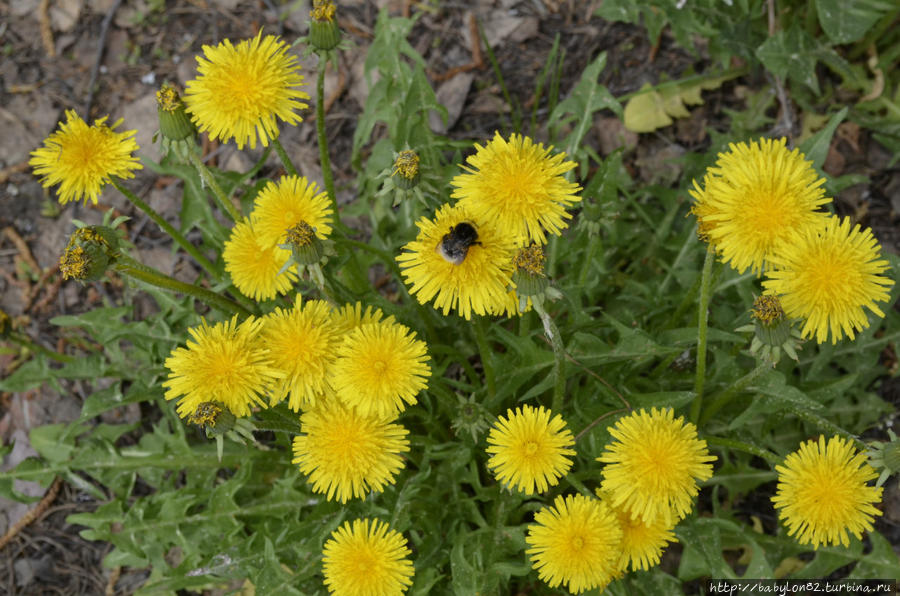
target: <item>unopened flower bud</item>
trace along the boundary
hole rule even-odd
[[[321,260],[324,253],[324,249],[322,241],[316,236],[315,229],[304,221],[302,221],[287,230],[287,246],[292,252],[292,256],[294,263],[302,266],[318,264]]]
[[[165,82],[156,95],[157,101],[160,131],[164,138],[174,141],[181,141],[196,134],[196,127],[186,112],[184,104],[175,88]]]
[[[515,269],[512,279],[516,286],[517,295],[527,297],[543,294],[549,285],[549,281],[544,273],[544,265],[545,259],[542,247],[536,243],[527,247],[520,249],[513,259]]]
[[[194,411],[188,417],[188,422],[204,427],[211,435],[222,435],[233,428],[237,418],[229,411],[216,402],[209,401],[200,403]]]
[[[413,188],[418,184],[420,176],[419,171],[419,157],[413,150],[404,150],[399,153],[394,163],[392,174],[395,186],[404,190],[409,190]]]
[[[113,230],[105,226],[87,226],[78,229],[73,233],[60,260],[59,267],[64,279],[72,278],[81,281],[94,281],[101,278],[110,264],[115,261],[118,248],[118,238]]]
[[[332,0],[314,0],[313,7],[310,13],[310,31],[309,38],[311,45],[319,50],[330,50],[337,46],[341,39],[341,33],[335,21],[336,6]]]

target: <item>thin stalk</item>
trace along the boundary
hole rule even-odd
[[[320,51],[319,56],[317,85],[316,112],[316,123],[321,166],[325,188],[331,202],[336,228],[342,228],[338,208],[328,147],[325,123],[325,105],[324,83],[327,64],[326,54]]]
[[[712,397],[708,406],[704,409],[700,418],[700,425],[704,425],[725,405],[737,394],[745,389],[764,372],[772,368],[771,364],[763,359],[757,365],[753,370],[736,381],[729,387]]]
[[[163,218],[151,207],[136,195],[123,186],[119,185],[115,179],[111,179],[113,186],[138,208],[142,211],[164,231],[202,267],[216,280],[220,280],[220,274],[209,260],[205,258],[195,246],[191,243],[177,230]]]
[[[708,246],[701,277],[700,294],[698,308],[698,338],[696,374],[694,390],[696,394],[691,407],[691,420],[696,424],[699,419],[702,406],[706,369],[706,361],[708,326],[708,309],[711,293],[711,275],[715,252],[712,243]]]
[[[292,176],[299,176],[298,172],[286,152],[278,137],[271,139],[273,147],[281,160],[284,167],[287,173]]]
[[[496,388],[494,372],[492,361],[492,354],[486,336],[484,317],[477,315],[473,325],[474,334],[481,358],[483,368],[488,391],[488,397],[493,398],[496,394]]]
[[[7,339],[34,352],[39,353],[58,362],[65,363],[70,363],[75,361],[74,357],[51,350],[36,343],[22,333],[11,332]]]
[[[192,151],[186,151],[186,155],[198,172],[204,184],[209,187],[218,204],[222,208],[229,218],[236,222],[240,221],[243,216],[218,184],[212,174],[199,157]]]
[[[744,442],[726,438],[703,436],[708,445],[727,448],[745,452],[759,457],[773,464],[779,464],[783,461],[779,456],[769,451]]]
[[[551,343],[554,355],[554,386],[551,404],[551,412],[561,415],[566,384],[565,367],[566,352],[558,328],[553,320],[545,310],[541,296],[533,296],[532,301],[534,309],[538,314],[542,321],[545,333]]]

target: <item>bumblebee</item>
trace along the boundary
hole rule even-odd
[[[437,245],[436,250],[445,260],[455,265],[460,265],[466,257],[469,249],[472,245],[479,244],[477,231],[473,225],[467,222],[462,222],[454,226],[451,226],[450,231],[442,237],[441,241]]]

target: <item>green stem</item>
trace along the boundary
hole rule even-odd
[[[209,260],[205,258],[195,246],[191,243],[177,230],[163,218],[150,206],[125,187],[118,184],[116,180],[112,179],[111,181],[114,187],[143,212],[163,230],[201,266],[216,280],[220,280],[220,274]]]
[[[483,368],[489,397],[492,398],[496,396],[496,389],[493,365],[492,364],[492,353],[486,338],[485,323],[484,317],[477,315],[473,325],[475,339],[480,353]]]
[[[710,403],[703,411],[699,419],[700,425],[704,425],[725,405],[737,394],[745,389],[764,372],[772,368],[771,364],[765,360],[761,360],[754,369],[736,381],[729,387],[712,397]]]
[[[726,438],[705,436],[701,437],[706,441],[708,445],[728,448],[748,453],[759,457],[773,464],[780,464],[783,460],[779,456],[769,451],[744,442]]]
[[[594,261],[594,257],[599,243],[599,234],[589,236],[588,245],[583,259],[578,277],[578,286],[582,288],[586,285],[588,273],[589,273]]]
[[[286,172],[291,176],[299,176],[298,172],[286,152],[278,137],[271,139],[273,147],[281,160]]]
[[[706,369],[706,360],[708,325],[708,308],[711,292],[711,275],[715,254],[714,247],[710,243],[708,247],[702,271],[698,309],[698,334],[697,357],[695,385],[694,391],[696,395],[691,407],[691,420],[696,424],[698,420],[702,406]]]
[[[115,269],[119,272],[144,282],[170,291],[183,293],[191,296],[211,306],[232,314],[237,314],[243,317],[249,317],[252,313],[240,305],[225,298],[218,294],[195,285],[184,283],[136,261],[120,253],[115,264]]]
[[[342,228],[337,204],[332,171],[329,154],[325,123],[325,100],[324,87],[325,73],[327,66],[327,61],[325,52],[319,52],[316,107],[316,123],[321,166],[325,188],[331,202],[336,228]]]
[[[212,174],[199,157],[192,151],[187,151],[186,153],[193,166],[196,168],[204,184],[210,188],[214,197],[219,205],[224,211],[233,221],[237,222],[241,220],[243,216],[218,184]]]
[[[39,353],[58,362],[65,363],[70,363],[75,361],[74,357],[51,350],[40,345],[34,342],[29,338],[23,334],[12,332],[8,337],[9,340],[22,346],[34,352]]]
[[[555,414],[562,414],[562,409],[566,383],[565,368],[565,360],[566,354],[559,330],[555,323],[544,308],[542,296],[533,296],[532,301],[534,309],[538,314],[543,324],[545,333],[551,343],[554,355],[554,386],[551,404],[551,412]]]

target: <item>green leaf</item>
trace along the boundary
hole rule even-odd
[[[799,24],[794,24],[789,29],[779,31],[774,35],[770,37],[757,48],[756,54],[766,69],[779,78],[787,77],[797,82],[805,85],[818,95],[820,92],[815,70],[817,60],[812,50],[817,49],[817,44]]]
[[[813,166],[820,172],[828,152],[832,138],[838,126],[845,118],[849,110],[846,106],[833,115],[826,126],[800,144],[798,148],[808,159],[813,161]]]
[[[887,0],[815,0],[817,16],[820,24],[831,42],[835,44],[847,44],[861,39],[872,26],[883,16],[892,11],[897,11],[897,3]]]

